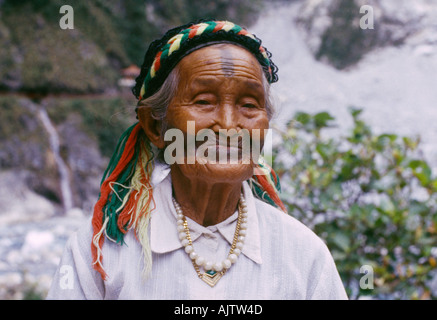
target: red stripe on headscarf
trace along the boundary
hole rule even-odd
[[[220,22],[217,22],[215,27],[212,32],[214,33],[222,29],[225,24],[226,23],[222,21],[218,21]]]
[[[250,33],[247,31],[248,30],[242,29],[236,34],[241,35],[246,35]]]
[[[192,27],[189,33],[188,38],[190,38],[190,39],[194,37],[196,35],[197,31],[198,30],[200,26],[198,25],[196,25]]]
[[[159,69],[161,65],[161,58],[160,60],[162,53],[162,51],[160,51],[156,56],[155,60],[154,67],[155,72],[157,72]]]

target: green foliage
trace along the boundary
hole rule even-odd
[[[261,8],[262,0],[222,0],[213,2],[194,0],[127,0],[123,1],[113,0],[108,1],[98,0],[77,0],[69,4],[74,9],[74,29],[62,30],[58,24],[61,18],[60,7],[68,3],[61,0],[49,0],[27,1],[6,0],[0,2],[0,89],[4,91],[15,90],[41,94],[65,92],[81,93],[114,91],[117,87],[117,81],[120,77],[120,70],[132,64],[141,65],[146,51],[151,41],[160,36],[168,29],[200,18],[213,17],[232,20],[248,25],[256,21],[257,14]]]
[[[274,149],[275,162],[283,187],[282,195],[290,213],[310,227],[325,240],[333,255],[350,297],[355,298],[367,295],[377,298],[417,299],[436,298],[429,287],[429,281],[436,272],[437,224],[437,180],[426,160],[422,157],[418,148],[420,141],[409,137],[400,137],[394,134],[374,134],[371,129],[360,117],[361,109],[350,109],[354,126],[348,134],[338,137],[324,135],[332,126],[334,118],[325,112],[312,115],[302,112],[297,113],[288,124],[286,132],[282,132],[283,142]],[[374,289],[360,288],[360,279],[365,275],[359,271],[363,265],[371,266],[373,270]]]
[[[10,61],[7,75],[14,81],[2,82],[6,90],[13,82],[13,88],[21,91],[42,93],[61,92],[102,92],[115,86],[119,76],[117,66],[127,61],[123,46],[109,14],[95,6],[91,0],[87,3],[80,1],[74,4],[75,30],[62,30],[59,26],[59,20],[62,16],[59,12],[59,8],[65,3],[54,1],[6,1],[1,4],[1,12],[5,30],[8,34],[7,46],[12,48],[10,53],[11,57],[6,56],[1,58]]]

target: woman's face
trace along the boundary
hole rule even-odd
[[[230,140],[226,140],[229,144],[220,146],[218,132],[247,132],[252,140],[259,135],[258,142],[262,148],[264,139],[265,129],[269,129],[269,123],[267,111],[265,107],[265,92],[263,84],[263,72],[256,58],[247,50],[232,44],[217,44],[197,50],[182,59],[176,67],[179,74],[179,82],[176,94],[169,105],[166,118],[166,129],[178,129],[182,131],[186,141],[188,135],[209,131],[213,136],[217,137],[217,145],[205,153],[211,160],[211,150],[223,152],[228,155],[224,163],[214,154],[215,164],[210,161],[196,161],[192,164],[188,164],[188,159],[175,164],[186,177],[200,177],[218,182],[244,181],[253,175],[254,161],[242,161],[241,152],[241,140],[238,148],[239,156],[231,162],[231,151]],[[204,138],[195,142],[196,151],[204,141]],[[187,122],[194,126],[187,128]],[[187,140],[184,147],[187,148]]]

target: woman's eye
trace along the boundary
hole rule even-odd
[[[210,102],[206,100],[197,100],[195,103],[195,104],[200,105],[210,105]]]
[[[247,103],[242,106],[245,108],[257,108],[257,106],[251,103]]]

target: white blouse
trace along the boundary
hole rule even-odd
[[[348,299],[332,257],[323,241],[308,228],[294,218],[255,198],[246,182],[242,184],[249,214],[246,239],[242,251],[238,259],[218,282],[215,286],[211,287],[199,278],[188,255],[182,246],[178,237],[175,208],[172,202],[171,176],[168,167],[157,165],[152,176],[153,193],[156,207],[152,213],[149,228],[153,263],[151,273],[147,281],[142,278],[143,262],[141,245],[131,231],[125,235],[125,245],[121,246],[105,239],[103,247],[103,265],[108,277],[105,282],[92,267],[91,246],[92,230],[91,221],[72,235],[67,244],[50,289],[47,299],[166,299],[170,300],[201,299],[227,300],[260,299]],[[232,216],[217,225],[205,227],[187,218],[194,249],[200,255],[211,261],[221,261],[226,258],[233,240],[238,212],[235,212]]]

